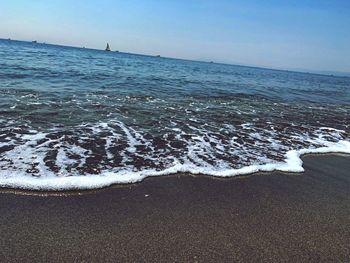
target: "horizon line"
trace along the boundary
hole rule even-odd
[[[296,73],[307,74],[336,77],[343,77],[350,78],[350,72],[335,71],[329,70],[316,70],[293,68],[286,68],[270,67],[262,65],[255,65],[242,63],[238,62],[237,63],[231,62],[233,63],[225,62],[217,62],[214,60],[188,59],[189,58],[163,56],[159,54],[156,55],[140,53],[135,53],[127,51],[112,50],[109,52],[116,53],[122,53],[126,54],[161,58],[179,60],[196,62],[205,63],[209,63],[225,65],[245,67],[259,69],[280,71]],[[100,49],[91,47],[83,46],[78,46],[65,44],[42,42],[37,42],[34,44],[50,45],[81,49],[87,49],[101,51],[105,51],[104,47]],[[7,38],[0,37],[0,40],[13,41],[32,43],[38,40],[27,40]]]

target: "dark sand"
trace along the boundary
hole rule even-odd
[[[205,177],[175,176],[148,179],[137,185],[111,188],[81,195],[59,196],[32,196],[16,195],[10,192],[0,193],[0,262],[64,262],[71,261],[100,262],[104,261],[119,262],[269,262],[350,262],[350,156],[328,155],[326,156],[306,156],[304,165],[306,172],[302,174],[284,174],[280,173],[258,174],[252,176],[223,180]]]

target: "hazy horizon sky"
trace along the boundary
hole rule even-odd
[[[124,1],[102,0],[98,1],[84,0],[0,0],[0,37],[25,40],[36,40],[44,42],[76,46],[82,46],[103,49],[108,41],[112,49],[127,52],[201,60],[212,60],[218,62],[288,69],[305,69],[317,71],[329,71],[350,72],[350,0],[324,0],[267,1],[255,0],[214,0],[132,0]]]

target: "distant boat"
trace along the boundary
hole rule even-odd
[[[111,51],[109,44],[108,42],[105,50],[106,51]]]
[[[159,55],[155,56],[160,58],[162,56]]]
[[[38,42],[35,40],[31,42],[34,43],[36,44]]]

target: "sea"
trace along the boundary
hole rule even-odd
[[[111,185],[140,182],[147,177],[183,173],[220,177],[229,177],[266,171],[303,172],[300,156],[304,154],[333,152],[350,153],[350,78],[215,63],[192,61],[134,54],[0,39],[0,187],[39,190],[66,190],[103,188]]]

